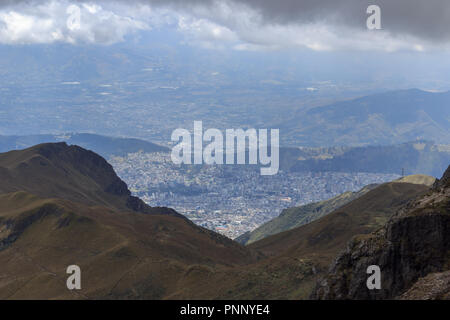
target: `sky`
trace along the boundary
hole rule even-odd
[[[279,108],[286,107],[303,108],[383,91],[416,88],[431,91],[450,91],[450,1],[444,0],[153,0],[0,0],[0,89],[11,89],[12,94],[0,101],[0,111],[21,107],[27,98],[47,99],[46,104],[57,105],[60,98],[75,93],[79,84],[82,99],[100,99],[97,95],[89,96],[99,85],[115,83],[119,79],[123,83],[160,81],[155,85],[187,91],[182,101],[198,105],[211,103],[210,97],[190,93],[193,86],[201,93],[205,88],[210,88],[215,105]],[[381,30],[368,30],[366,22],[370,15],[366,12],[370,5],[378,5],[381,11]],[[133,93],[134,103],[141,102],[146,107],[150,89]],[[102,101],[112,102],[121,92],[116,95],[101,95]],[[58,89],[37,90],[36,86],[50,84]],[[168,94],[164,88],[167,99],[178,99],[178,90]]]
[[[109,45],[135,37],[143,32],[151,32],[157,28],[180,34],[184,42],[190,45],[210,49],[230,49],[238,51],[272,51],[295,48],[322,51],[441,52],[447,52],[450,47],[450,2],[446,0],[321,0],[221,0],[167,0],[101,1],[51,0],[46,1],[22,0],[14,1],[0,1],[0,44],[13,45],[52,43],[59,42],[75,44],[92,44]],[[381,10],[381,30],[367,30],[366,21],[370,15],[366,11],[369,5],[378,5]]]

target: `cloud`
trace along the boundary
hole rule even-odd
[[[261,22],[266,24],[287,25],[291,24],[302,25],[314,24],[319,22],[337,26],[343,26],[361,30],[365,28],[366,12],[367,7],[374,4],[380,6],[382,11],[384,28],[393,34],[419,37],[423,40],[438,41],[450,39],[450,29],[448,25],[450,18],[450,3],[446,0],[338,0],[256,0],[227,0],[223,1],[211,0],[148,0],[142,2],[154,5],[170,6],[183,9],[203,7],[211,9],[216,8],[218,3],[227,3],[231,6],[246,8],[257,13],[262,17]]]
[[[400,50],[419,51],[448,49],[450,42],[450,29],[447,24],[450,19],[450,2],[446,0],[320,0],[221,0],[142,0],[141,2],[156,7],[168,7],[182,15],[189,16],[191,20],[198,19],[211,25],[224,27],[229,35],[227,45],[240,49],[276,49],[294,47],[301,47],[316,50],[355,50],[396,51]],[[366,29],[367,7],[373,4],[380,6],[383,30],[370,31]],[[205,29],[199,29],[198,37],[203,37]],[[194,27],[189,34],[193,40]],[[187,27],[181,31],[188,31]]]
[[[225,26],[220,25],[206,19],[201,18],[199,19],[187,16],[178,16],[178,30],[186,35],[186,39],[187,41],[196,43],[206,48],[217,49],[219,48],[224,49],[230,43],[238,43],[239,41],[237,34]]]
[[[52,0],[42,3],[24,1],[14,4],[2,2],[3,6],[0,12],[0,43],[9,44],[48,43],[56,42],[109,44],[124,40],[126,35],[137,30],[149,29],[149,25],[145,22],[136,17],[122,14],[119,7],[124,5],[117,6],[114,12],[94,3],[78,3]]]
[[[265,22],[279,24],[292,23],[301,24],[320,21],[361,30],[365,28],[366,15],[365,13],[368,6],[374,4],[379,5],[382,11],[383,28],[393,34],[413,36],[426,40],[435,41],[450,40],[450,29],[448,25],[450,18],[450,3],[446,0],[342,0],[338,1],[332,0],[280,0],[276,1],[266,0],[233,0],[234,2],[243,4],[261,13]]]
[[[450,45],[450,29],[447,24],[450,19],[450,3],[446,0],[321,0],[179,0],[136,0],[132,2],[123,0],[107,1],[103,0],[89,1],[52,0],[38,6],[34,0],[0,1],[0,42],[7,43],[51,42],[55,41],[101,43],[106,44],[124,40],[125,36],[139,30],[150,29],[164,24],[174,26],[177,31],[185,35],[186,42],[210,48],[232,48],[238,50],[275,50],[287,48],[306,48],[319,51],[342,50],[399,51],[399,50],[420,51],[448,49]],[[366,27],[367,7],[372,4],[381,6],[382,30],[369,31]],[[67,28],[67,7],[75,3],[81,10],[82,21],[81,28],[77,30]]]
[[[404,1],[400,0],[386,2],[381,0],[383,30],[368,30],[366,26],[367,8],[372,1],[357,0],[329,1],[287,0],[269,1],[257,0],[207,1],[201,4],[197,1],[183,2],[172,0],[164,4],[191,17],[192,20],[208,21],[211,28],[223,27],[229,35],[226,39],[228,45],[239,50],[274,50],[286,48],[306,48],[318,51],[341,50],[399,51],[399,50],[422,51],[429,49],[448,47],[449,28],[443,28],[448,20],[446,12],[450,5],[441,1],[436,1],[434,8],[440,12],[439,22],[433,17],[418,19],[419,12],[415,9],[408,11],[409,4],[420,3],[415,0]],[[407,17],[416,17],[415,21],[419,21],[418,26]],[[158,1],[149,1],[155,5],[163,5]],[[205,33],[203,29],[196,35],[201,36]],[[391,4],[397,2],[397,7]],[[183,27],[183,32],[189,29]],[[437,28],[439,32],[433,33]],[[191,34],[196,32],[192,29]]]

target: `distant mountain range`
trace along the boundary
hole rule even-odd
[[[441,144],[450,144],[450,92],[436,93],[428,92],[416,89],[410,89],[377,94],[340,102],[299,112],[291,116],[289,120],[274,126],[282,128],[283,134],[288,136],[299,145],[319,147],[320,146],[354,146],[377,145],[391,145],[419,139],[431,140]]]
[[[182,66],[187,52],[166,53],[163,46],[150,46],[144,51],[119,44],[112,50],[99,47],[87,48],[76,48],[64,45],[54,47],[38,46],[24,50],[14,47],[0,47],[0,72],[2,85],[0,129],[2,135],[21,134],[33,134],[37,132],[94,132],[107,135],[111,132],[120,136],[130,136],[165,143],[174,129],[191,126],[194,120],[201,120],[210,127],[222,129],[233,128],[279,128],[282,146],[330,147],[345,146],[392,145],[417,140],[433,141],[438,144],[450,144],[450,92],[428,92],[417,89],[399,90],[367,95],[374,91],[373,84],[366,88],[358,88],[359,78],[349,87],[337,80],[342,74],[327,84],[304,79],[305,66],[293,73],[292,63],[285,62],[281,70],[266,72],[262,61],[256,61],[249,56],[245,59],[232,59],[232,64],[227,63],[231,57],[221,55],[220,64],[216,63],[217,59],[194,51],[189,52],[189,61],[196,61],[196,72]],[[396,87],[384,82],[376,86],[378,91]]]
[[[409,175],[416,174],[425,174],[437,177],[443,172],[450,161],[450,145],[440,145],[427,141],[415,141],[397,145],[383,146],[351,147],[292,148],[280,147],[280,169],[287,171],[296,172],[300,171],[317,172],[333,171],[338,172],[358,172],[391,173]],[[141,151],[145,153],[160,152],[170,152],[169,148],[140,139],[113,137],[87,133],[69,133],[57,135],[50,134],[19,136],[0,136],[0,152],[30,147],[36,144],[54,142],[65,142],[71,145],[77,145],[95,152],[108,159],[112,156],[125,156],[129,153]]]
[[[446,168],[450,162],[450,145],[436,145],[435,143],[427,141],[415,141],[396,145],[382,146],[352,147],[320,148],[302,148],[296,149],[292,148],[280,150],[280,160],[281,168],[288,171],[304,171],[321,172],[325,171],[346,172],[364,172],[405,174],[403,175],[424,174],[431,175],[438,178]]]
[[[49,134],[20,136],[0,136],[0,152],[5,152],[10,150],[21,149],[44,143],[59,142],[65,142],[72,145],[77,145],[96,152],[106,158],[113,156],[125,156],[129,153],[134,153],[140,151],[148,153],[157,152],[169,152],[168,148],[146,141],[138,139],[111,137],[87,133],[69,133],[67,134],[53,135]]]

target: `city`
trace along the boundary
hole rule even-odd
[[[223,234],[230,238],[234,238],[257,227],[267,221],[279,215],[282,209],[327,199],[347,191],[356,191],[368,184],[387,182],[400,177],[394,174],[328,172],[280,172],[272,176],[261,176],[257,165],[179,165],[173,164],[169,153],[147,153],[137,152],[124,157],[113,157],[109,160],[117,173],[128,185],[133,194],[141,198],[150,205],[170,207],[185,215],[196,224]]]

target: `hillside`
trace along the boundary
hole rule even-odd
[[[196,226],[188,220],[171,209],[148,207],[138,199],[131,197],[126,185],[117,177],[109,164],[100,156],[76,146],[68,146],[64,143],[39,145],[28,149],[0,154],[0,263],[1,267],[0,290],[0,299],[100,298],[111,299],[161,299],[185,290],[185,284],[196,279],[205,270],[244,264],[254,261],[254,256],[249,250],[218,234]],[[82,272],[82,291],[68,291],[65,285],[66,267],[72,264],[80,265]]]
[[[394,214],[383,228],[369,235],[352,239],[330,268],[330,272],[320,281],[312,294],[312,298],[325,299],[384,299],[403,298],[426,299],[448,297],[450,292],[448,273],[450,265],[450,166],[440,180],[435,182],[431,190],[399,210]],[[366,286],[366,268],[370,265],[379,265],[382,274],[380,290],[368,290]]]
[[[323,201],[308,204],[303,206],[284,209],[279,216],[271,220],[252,231],[246,233],[235,239],[238,243],[248,245],[254,242],[275,234],[292,229],[311,222],[320,218],[330,213],[344,205],[362,196],[377,187],[377,185],[369,185],[356,192],[346,192],[333,198]],[[412,175],[400,178],[394,181],[400,183],[407,183],[423,185],[431,187],[436,179],[433,177],[425,175]]]
[[[310,109],[306,111],[300,111],[289,120],[279,125],[286,134],[291,136],[298,141],[303,141],[306,146],[338,146],[387,145],[401,143],[418,139],[432,140],[437,143],[446,144],[450,143],[450,109],[448,105],[450,101],[450,92],[434,93],[414,89],[381,93]]]
[[[267,255],[273,255],[283,250],[281,246],[290,247],[293,252],[300,253],[311,253],[316,254],[319,252],[324,253],[329,252],[336,255],[339,251],[353,235],[370,233],[370,230],[374,230],[382,226],[396,210],[412,199],[428,190],[428,186],[413,184],[392,182],[383,184],[322,218],[300,227],[268,237],[249,245],[250,248],[256,249]]]
[[[235,239],[239,243],[247,245],[267,237],[271,235],[292,229],[311,222],[320,218],[330,213],[345,204],[361,196],[376,187],[376,185],[369,185],[356,192],[347,192],[327,200],[312,203],[298,207],[287,208],[282,211],[279,216],[269,221],[252,231],[246,233]]]

